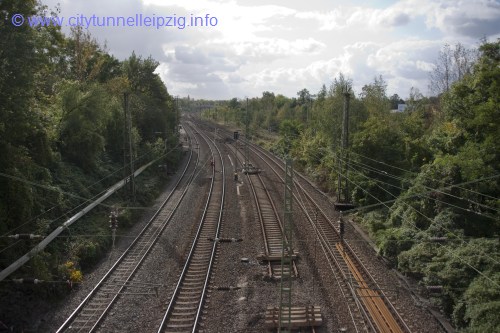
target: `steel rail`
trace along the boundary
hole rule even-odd
[[[349,303],[349,298],[345,293],[344,288],[349,289],[354,305],[360,312],[363,318],[364,331],[368,331],[365,321],[368,321],[373,332],[375,330],[368,318],[368,315],[356,296],[355,292],[351,285],[346,283],[348,279],[344,270],[341,269],[341,264],[330,246],[329,242],[315,224],[307,210],[303,205],[303,203],[294,193],[294,197],[305,214],[314,229],[322,250],[327,259],[328,264],[333,272],[335,272],[335,266],[337,271],[339,271],[343,279],[340,279],[337,274],[333,274],[334,277],[344,298],[347,302],[347,308],[356,332],[360,332],[360,330],[357,326],[356,319]],[[257,152],[252,148],[253,153],[259,157],[276,175],[282,182],[284,181],[278,172]],[[280,168],[283,171],[283,167],[278,163],[277,163],[271,158],[266,155],[267,151],[263,150],[257,146],[258,149],[263,151],[264,155]],[[309,181],[299,173],[295,173],[307,181]],[[271,157],[278,159],[281,163],[285,163],[282,160],[274,156]],[[333,267],[331,260],[333,260]],[[345,283],[344,287],[342,283]]]
[[[333,260],[334,265],[341,274],[343,279],[339,279],[338,274],[334,274],[335,279],[343,296],[346,301],[350,298],[345,293],[343,288],[348,288],[351,295],[356,306],[364,317],[368,318],[366,313],[355,296],[355,292],[349,284],[343,287],[342,282],[349,281],[344,272],[341,268],[341,264],[336,257],[327,239],[322,231],[318,229],[314,222],[301,201],[295,193],[293,196],[305,214],[315,231],[316,236],[320,242],[321,247],[329,263],[331,269],[334,270],[331,264],[331,260]],[[360,333],[353,310],[351,309],[351,305],[348,301],[347,305],[348,311],[356,331]],[[282,182],[284,180],[280,175],[262,156],[252,149],[254,153],[263,160]],[[365,331],[367,330],[365,322],[363,318],[363,324],[365,327]],[[282,169],[280,165],[273,161],[277,165]]]
[[[383,302],[389,309],[388,309],[392,316],[396,316],[396,318],[401,329],[407,332],[411,332],[411,331],[405,322],[401,317],[378,284],[369,271],[361,261],[357,255],[348,242],[344,241],[344,243],[348,251],[350,256],[354,257],[356,263],[362,268],[363,274],[367,275],[371,283],[375,285],[378,293],[380,293],[379,298],[381,298]],[[329,219],[324,211],[319,206],[305,189],[303,186],[296,181],[296,185],[301,189],[304,194],[308,199],[322,215],[327,222],[334,231],[338,234],[338,230]],[[274,156],[269,156],[268,152],[257,146],[257,148],[253,148],[255,154],[255,149],[261,151],[267,158],[271,160],[282,169],[281,165],[275,162],[274,159],[279,159]],[[319,192],[324,195],[326,195],[318,190],[316,188],[309,180],[299,173],[297,173],[300,177],[302,179]],[[311,221],[312,220],[309,214],[306,214]],[[377,317],[377,312],[372,315]]]
[[[247,174],[247,178],[249,182],[255,202],[261,228],[265,249],[265,253],[269,256],[278,254],[281,255],[282,249],[282,237],[285,237],[283,224],[273,200],[264,182],[259,174],[254,175],[250,174]],[[274,264],[270,261],[268,261],[268,272],[270,277],[280,278],[280,276],[276,274],[276,267],[278,264]],[[264,216],[262,208],[266,203],[270,206],[274,216]],[[277,227],[279,228],[279,235],[277,239],[273,239],[278,235],[271,235],[272,229]],[[279,239],[278,246],[279,250],[277,252],[274,247],[270,246],[270,242],[275,242]],[[298,277],[298,270],[296,266],[295,260],[292,261],[295,276]],[[260,196],[256,188],[262,189],[264,197]],[[236,157],[241,163],[242,161],[240,152]],[[256,186],[254,178],[257,180],[260,187]],[[281,266],[281,261],[278,265]]]
[[[92,317],[85,322],[83,327],[78,328],[70,326],[78,316],[93,297],[98,295],[100,290],[124,260],[145,235],[179,187],[180,183],[184,180],[188,169],[191,164],[193,153],[191,148],[189,158],[183,171],[172,190],[154,214],[146,224],[137,236],[113,265],[84,299],[70,315],[62,325],[58,328],[57,333],[67,330],[73,330],[75,329],[79,332],[85,328]],[[188,180],[184,190],[169,216],[162,222],[163,226],[156,232],[156,237],[154,237],[140,259],[136,261],[136,265],[124,282],[128,282],[142,263],[162,232],[169,222],[179,206],[194,176],[199,160],[198,155],[193,172]],[[118,290],[105,308],[99,315],[97,319],[88,330],[88,332],[94,331],[105,316],[107,312],[117,299],[121,291],[126,287],[124,283]]]
[[[192,324],[173,324],[169,324],[177,304],[177,300],[183,289],[183,284],[194,260],[196,250],[203,251],[203,247],[207,246],[208,239],[202,239],[201,234],[211,227],[207,218],[208,216],[210,205],[214,205],[213,196],[216,183],[215,164],[212,168],[212,180],[210,186],[209,192],[202,216],[185,264],[172,295],[168,306],[158,328],[158,332],[163,332],[170,328],[173,332],[179,329],[186,331],[186,325],[191,326],[188,331],[195,332],[199,324],[202,308],[206,294],[216,251],[217,242],[212,242],[212,246],[208,260],[206,272],[202,282],[203,286],[199,294],[197,305]],[[218,238],[222,221],[225,193],[225,169],[222,154],[214,141],[213,144],[219,155],[221,166],[222,187],[221,192],[220,204],[214,204],[218,206],[218,215],[216,223],[216,232],[210,237]],[[197,132],[204,138],[210,148],[212,159],[215,163],[214,154],[214,150],[210,145],[210,140],[198,130]],[[192,311],[184,315],[184,317],[192,317]],[[192,320],[188,318],[182,322]],[[180,309],[181,314],[183,309]]]

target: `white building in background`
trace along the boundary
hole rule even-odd
[[[406,104],[402,103],[403,104],[398,104],[397,112],[401,112],[405,111],[405,110],[407,106]]]

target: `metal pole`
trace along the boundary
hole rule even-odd
[[[238,169],[238,139],[239,133],[234,137],[235,151],[234,157],[235,159],[235,167],[234,172],[237,173]]]
[[[176,96],[175,111],[175,133],[176,137],[178,137],[179,131],[178,132],[179,120],[179,109],[178,96]]]
[[[245,134],[246,138],[245,151],[245,167],[249,172],[249,114],[248,101],[248,97],[246,100],[246,125]]]
[[[285,199],[284,206],[284,228],[282,236],[281,278],[280,285],[280,303],[278,319],[278,332],[291,332],[291,295],[292,283],[293,261],[293,248],[292,241],[293,231],[292,208],[293,196],[292,192],[293,180],[293,164],[291,159],[287,157],[285,164],[285,184],[284,195]]]
[[[350,89],[346,84],[344,94],[343,122],[342,124],[341,147],[338,156],[338,202],[349,202],[348,175],[348,160],[349,156],[348,151],[348,143],[349,145],[348,136],[349,111]]]
[[[128,131],[127,130],[128,126],[126,100],[127,100],[126,93],[124,93],[124,103],[123,108],[124,112],[124,116],[123,121],[124,119],[123,126],[123,148],[122,146],[123,154],[123,179],[127,179],[128,175],[127,162],[127,145],[128,147],[127,140],[127,135]]]
[[[130,186],[130,190],[133,203],[134,201],[135,203],[135,181],[133,175],[135,170],[134,169],[134,161],[133,150],[131,130],[132,128],[132,122],[131,115],[129,109],[129,95],[128,93],[124,93],[124,97],[125,111],[127,122],[127,129],[129,145],[129,150],[130,172],[129,178]]]
[[[348,165],[349,155],[348,151],[349,143],[348,137],[349,129],[349,110],[350,94],[350,90],[348,87],[347,90],[344,94],[344,109],[343,140],[343,150],[345,154],[345,169],[344,173],[345,185],[345,197],[346,203],[350,201],[348,182]]]
[[[127,179],[125,178],[112,186],[103,195],[76,214],[67,220],[53,231],[44,239],[27,253],[6,268],[0,272],[0,281],[4,280],[8,276],[15,271],[40,252],[60,234],[79,219],[101,203],[117,191],[126,185]],[[148,167],[157,161],[155,160],[139,168],[132,177],[137,176],[143,172]]]

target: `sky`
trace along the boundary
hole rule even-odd
[[[453,45],[459,42],[469,48],[478,48],[481,37],[493,41],[500,37],[500,0],[300,0],[86,0],[41,0],[52,9],[59,3],[61,17],[81,16],[142,16],[157,19],[156,24],[160,17],[176,26],[151,27],[88,27],[91,34],[107,47],[108,51],[120,60],[128,58],[133,51],[144,58],[151,56],[160,63],[156,71],[165,83],[170,94],[175,96],[214,100],[262,96],[265,91],[292,97],[305,88],[315,95],[324,83],[328,87],[341,72],[352,80],[354,92],[360,94],[362,86],[372,83],[375,77],[381,75],[387,83],[387,94],[408,97],[411,87],[418,88],[424,95],[428,95],[429,74],[437,59],[439,51],[446,43]],[[188,26],[192,17],[199,17],[197,26]],[[183,16],[187,25],[181,30]],[[70,28],[64,27],[63,31],[68,32]]]

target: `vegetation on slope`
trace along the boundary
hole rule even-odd
[[[143,58],[134,54],[124,61],[114,58],[87,33],[80,29],[73,29],[69,37],[62,34],[59,27],[30,28],[26,25],[15,27],[9,22],[13,12],[27,16],[47,11],[35,1],[1,1],[0,4],[0,107],[0,271],[36,245],[39,240],[15,240],[8,236],[25,233],[45,236],[110,186],[130,173],[130,166],[124,164],[124,152],[128,154],[128,142],[125,143],[124,94],[128,94],[131,117],[131,135],[132,157],[136,167],[161,157],[167,151],[171,151],[159,164],[175,164],[180,156],[175,140],[177,110],[173,99],[155,71],[159,63],[151,58]],[[18,317],[23,318],[22,309],[9,306],[20,302],[14,295],[27,295],[34,291],[36,295],[53,296],[67,290],[64,280],[69,279],[78,282],[82,276],[111,246],[108,216],[112,205],[127,206],[146,206],[158,192],[164,177],[156,166],[138,181],[137,202],[132,203],[125,189],[66,231],[42,252],[8,278],[33,278],[54,282],[32,287],[16,285],[5,281],[0,285],[1,310],[0,319],[5,325],[16,324],[9,315],[19,310]],[[119,219],[120,229],[131,225],[141,211],[121,209]]]

